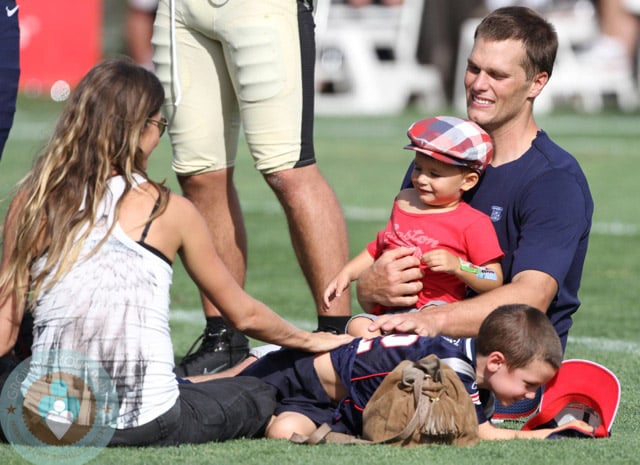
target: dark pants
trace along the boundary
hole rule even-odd
[[[177,402],[168,412],[151,422],[141,426],[124,430],[117,430],[108,445],[115,446],[170,446],[182,444],[192,444],[240,438],[261,436],[276,407],[274,390],[265,383],[255,378],[244,377],[214,380],[202,383],[184,384],[179,385],[180,394]]]

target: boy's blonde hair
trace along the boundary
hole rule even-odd
[[[476,339],[476,349],[478,354],[486,356],[493,352],[501,352],[504,356],[509,369],[522,368],[536,360],[546,362],[556,369],[561,366],[563,355],[561,341],[548,317],[541,311],[526,304],[512,304],[498,307],[483,321]]]

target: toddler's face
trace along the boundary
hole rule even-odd
[[[411,177],[412,183],[423,203],[434,207],[443,208],[451,207],[458,203],[464,191],[472,187],[468,185],[470,176],[475,177],[476,180],[473,185],[477,182],[477,175],[462,167],[445,163],[418,152],[415,157],[415,162]]]

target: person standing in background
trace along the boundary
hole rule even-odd
[[[20,33],[18,17],[19,7],[14,0],[0,0],[0,19],[0,69],[0,160],[12,125],[16,108],[17,93],[20,74]]]
[[[247,266],[247,236],[237,191],[233,180],[239,133],[241,125],[255,165],[275,194],[286,215],[293,247],[314,299],[318,320],[318,330],[342,333],[350,314],[350,295],[346,292],[328,315],[321,315],[323,288],[348,260],[348,240],[345,221],[337,197],[318,168],[313,146],[315,38],[312,6],[310,0],[236,0],[229,2],[204,2],[200,0],[161,0],[157,11],[153,36],[155,69],[165,88],[166,98],[164,111],[168,119],[173,153],[173,167],[184,193],[202,213],[212,233],[218,253],[238,283],[244,286]],[[190,352],[175,370],[179,376],[188,376],[224,369],[243,359],[248,352],[248,339],[228,326],[212,303],[202,298],[207,324],[198,349]]]
[[[597,0],[595,4],[598,17],[599,33],[589,46],[576,55],[581,62],[591,63],[605,69],[616,68],[626,70],[628,74],[637,79],[636,70],[638,55],[638,48],[640,44],[640,0]]]
[[[0,0],[0,23],[0,80],[0,161],[13,123],[15,111],[20,73],[20,32],[18,18],[18,11],[19,7],[14,0]],[[16,347],[9,353],[0,358],[0,382],[7,377],[19,360],[28,356],[30,336],[26,333],[27,339],[24,346]],[[30,329],[29,325],[25,323],[25,330]]]
[[[158,4],[158,0],[127,0],[127,9],[125,23],[125,36],[127,53],[135,62],[149,70],[153,70],[153,48],[151,42],[155,14]]]

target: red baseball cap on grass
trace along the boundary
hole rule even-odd
[[[545,385],[538,413],[526,422],[522,429],[531,430],[555,425],[559,426],[573,420],[581,420],[594,427],[594,437],[609,437],[619,404],[621,390],[618,378],[609,370],[603,366],[591,361],[578,359],[564,360],[555,377]]]
[[[439,116],[421,120],[412,124],[407,133],[411,143],[403,148],[419,152],[445,163],[461,166],[467,166],[480,174],[490,162],[494,151],[492,140],[488,133],[475,123],[466,119],[450,116]]]

